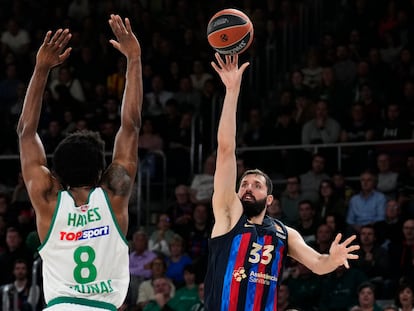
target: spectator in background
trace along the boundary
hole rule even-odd
[[[129,267],[130,279],[128,291],[127,298],[126,300],[130,303],[135,303],[137,299],[138,290],[141,283],[146,280],[150,278],[152,272],[150,268],[150,264],[156,256],[154,252],[148,249],[148,236],[144,231],[138,230],[133,233],[132,238],[132,247],[131,251],[129,255]]]
[[[389,103],[386,108],[384,119],[379,125],[376,132],[376,140],[401,140],[408,139],[412,138],[412,131],[409,124],[401,115],[400,110],[400,106],[396,103]]]
[[[190,186],[190,190],[191,200],[194,204],[201,203],[210,203],[212,198],[213,191],[213,187],[214,175],[216,164],[216,156],[214,152],[205,159],[202,172],[194,175]]]
[[[142,128],[140,132],[139,148],[142,149],[143,153],[147,152],[156,151],[162,151],[164,147],[163,139],[157,130],[156,126],[151,118],[145,118],[142,123]]]
[[[177,288],[184,285],[184,267],[188,265],[188,264],[192,264],[192,259],[188,256],[184,247],[185,246],[183,238],[180,235],[176,234],[173,238],[170,243],[170,255],[167,259],[167,268],[166,275],[172,280],[174,284]]]
[[[394,66],[397,61],[403,47],[399,41],[399,40],[395,33],[394,33],[390,31],[385,31],[382,39],[382,46],[379,51],[381,55],[381,57],[384,61],[386,63],[393,69]],[[395,73],[394,69],[392,72]]]
[[[270,145],[272,141],[270,129],[267,125],[264,114],[261,108],[254,106],[248,108],[247,115],[247,119],[243,122],[240,133],[239,132],[238,143],[243,147],[252,147]],[[267,151],[246,151],[244,154],[248,162],[252,164],[252,166],[258,167],[259,166],[263,168],[263,166],[268,164],[270,159],[269,152]]]
[[[44,144],[44,148],[46,153],[48,154],[52,154],[58,145],[64,138],[64,136],[62,132],[61,125],[59,121],[55,119],[50,121],[48,127],[48,129],[41,134],[41,137]]]
[[[6,303],[2,300],[3,306],[7,306],[3,311],[9,310],[30,311],[32,310],[31,303],[36,304],[36,296],[32,293],[40,291],[38,285],[34,285],[38,288],[34,289],[32,288],[30,280],[30,272],[28,263],[22,259],[18,259],[14,262],[13,271],[14,281],[10,284],[11,288],[8,292],[8,300]],[[17,291],[17,301],[14,301],[14,296]],[[17,308],[15,310],[15,302]],[[4,294],[2,291],[2,296]],[[1,297],[4,299],[5,297]]]
[[[302,144],[324,144],[333,143],[338,142],[341,128],[339,123],[334,119],[329,116],[328,111],[328,103],[324,100],[319,100],[316,105],[316,113],[315,118],[305,123],[302,129]]]
[[[294,98],[295,98],[300,95],[309,96],[310,94],[310,88],[304,82],[304,76],[301,70],[293,70],[290,74],[290,76],[289,83],[287,87],[291,92]]]
[[[280,202],[278,198],[274,195],[274,198],[271,204],[266,207],[267,211],[266,214],[270,217],[281,220],[285,223],[283,220],[285,217],[281,208]]]
[[[342,198],[344,200],[345,206],[347,206],[348,208],[349,201],[352,196],[354,193],[354,189],[347,184],[344,176],[342,172],[340,171],[335,171],[332,175],[332,180],[334,184],[334,190],[338,197]]]
[[[301,71],[303,75],[303,84],[313,90],[320,86],[321,82],[322,72],[322,68],[319,61],[319,54],[317,50],[315,49],[310,49],[307,54],[306,57],[306,63],[305,67],[302,68]]]
[[[401,103],[401,115],[405,120],[409,121],[412,126],[414,119],[414,80],[413,82],[414,77],[411,77],[413,78],[409,79],[403,83],[402,88],[402,97],[399,102]]]
[[[354,262],[354,266],[364,272],[370,281],[372,283],[376,285],[377,293],[382,295],[386,294],[385,282],[389,277],[388,272],[390,269],[388,252],[378,244],[375,229],[373,225],[366,225],[361,227],[359,235],[359,242],[360,248],[357,252],[360,257]]]
[[[56,100],[67,100],[67,98],[63,98],[63,96],[69,96],[78,103],[84,103],[86,99],[85,96],[82,85],[79,79],[76,77],[74,75],[71,68],[67,66],[62,66],[58,68],[58,75],[57,79],[51,79],[49,86],[52,92],[53,96]],[[66,92],[62,92],[63,89]]]
[[[159,117],[164,114],[166,102],[174,96],[174,93],[166,90],[164,85],[164,81],[161,75],[158,74],[153,76],[152,81],[152,92],[145,94],[146,105],[144,105],[145,109],[146,115],[150,117]]]
[[[140,281],[151,278],[151,271],[149,266],[152,261],[156,256],[156,254],[148,249],[148,236],[144,231],[138,230],[133,233],[132,240],[132,251],[129,256],[129,268],[131,276],[136,278]]]
[[[193,172],[191,171],[190,162],[192,141],[193,121],[193,114],[190,112],[185,112],[181,114],[178,127],[174,128],[165,128],[168,132],[166,140],[168,142],[167,151],[167,160],[168,174],[175,179],[177,183],[185,183],[189,182],[190,177]]]
[[[377,304],[376,299],[375,287],[372,283],[368,282],[364,283],[362,283],[358,288],[358,305],[361,309],[361,311],[382,311],[382,308]]]
[[[405,169],[400,173],[397,180],[398,184],[398,202],[401,209],[402,214],[404,218],[409,217],[414,217],[414,153],[408,155],[406,161]]]
[[[382,103],[378,98],[378,93],[373,90],[373,86],[368,83],[364,83],[359,86],[358,93],[356,97],[355,101],[363,105],[364,109],[365,119],[369,124],[377,124],[381,117],[382,117],[381,112]]]
[[[414,77],[414,63],[412,51],[409,47],[403,47],[400,51],[397,59],[393,67],[393,72],[395,73],[397,80],[398,78],[399,85],[403,85],[404,82]]]
[[[344,45],[338,45],[336,49],[336,60],[334,64],[333,63],[333,67],[335,74],[336,80],[344,87],[351,87],[351,85],[354,81],[356,77],[356,66],[355,62],[351,59],[348,47]]]
[[[148,249],[154,252],[159,253],[165,256],[170,256],[169,245],[174,235],[174,231],[170,229],[171,227],[171,222],[170,218],[167,213],[161,213],[158,217],[157,226],[156,230],[153,231],[149,239],[148,244]]]
[[[391,267],[394,267],[391,271],[394,277],[395,282],[399,281],[401,277],[409,279],[414,280],[414,218],[410,218],[405,220],[403,224],[402,229],[403,236],[401,240],[395,243],[390,244],[389,251],[391,255],[390,259],[391,261]]]
[[[204,85],[206,81],[213,78],[213,77],[210,73],[206,72],[204,66],[203,62],[199,60],[195,60],[193,63],[192,69],[192,73],[190,75],[191,82],[195,90],[202,92]]]
[[[6,232],[6,242],[7,248],[5,252],[0,255],[0,265],[2,272],[0,275],[0,286],[9,283],[13,282],[13,271],[14,263],[19,259],[24,259],[28,264],[28,268],[30,272],[31,268],[31,264],[33,260],[33,256],[30,250],[26,246],[20,232],[17,228],[13,227],[9,227]]]
[[[284,311],[296,309],[296,307],[293,303],[291,298],[289,288],[286,281],[282,281],[279,287],[279,289],[277,293],[277,310],[280,311]]]
[[[179,87],[178,91],[174,94],[174,98],[177,100],[178,104],[179,110],[185,112],[190,112],[196,115],[200,111],[201,99],[201,92],[192,85],[192,79],[188,76],[183,76],[180,80]]]
[[[352,104],[350,118],[344,122],[341,132],[340,142],[361,142],[372,141],[374,138],[374,125],[366,119],[364,106],[359,102]],[[342,152],[343,168],[351,175],[357,175],[362,169],[366,167],[368,162],[369,146],[358,146],[356,147],[344,147]]]
[[[334,215],[339,219],[344,219],[346,215],[347,211],[347,207],[344,201],[335,191],[335,187],[333,181],[330,179],[326,179],[321,181],[319,191],[319,200],[316,205],[317,218],[321,221],[323,219],[329,214]]]
[[[388,199],[395,199],[396,197],[397,187],[398,173],[391,170],[390,155],[384,152],[377,155],[377,168],[378,172],[377,176],[378,176],[377,190],[385,194]]]
[[[199,203],[194,206],[193,213],[192,221],[186,231],[182,235],[188,244],[187,250],[191,258],[195,260],[200,258],[206,256],[208,252],[208,237],[210,236],[212,223],[211,220],[211,206],[207,204],[203,204]]]
[[[350,112],[350,118],[345,123],[342,129],[341,133],[340,142],[358,142],[369,141],[373,140],[374,136],[374,130],[372,124],[366,120],[365,113],[365,109],[363,105],[359,102],[352,104]]]
[[[387,201],[385,219],[374,224],[377,239],[377,243],[384,249],[389,250],[390,244],[395,244],[402,240],[402,230],[403,220],[401,216],[401,210],[396,200],[391,199]],[[392,256],[392,254],[389,255]]]
[[[198,290],[197,285],[195,282],[195,272],[194,268],[191,264],[184,267],[184,285],[177,290],[174,296],[170,302],[170,305],[174,311],[189,311],[194,304],[198,301]]]
[[[163,255],[159,255],[153,259],[153,260],[150,264],[150,266],[152,273],[151,279],[145,280],[139,285],[138,292],[138,297],[136,303],[139,309],[142,310],[150,301],[154,300],[155,291],[154,288],[154,281],[160,278],[165,278],[166,268],[167,270],[165,259]],[[170,298],[174,296],[175,292],[175,287],[171,280],[167,279],[168,282],[171,288],[170,291]]]
[[[299,215],[299,219],[296,225],[292,226],[300,233],[306,243],[308,244],[316,240],[316,233],[318,226],[318,222],[317,222],[315,209],[311,201],[307,200],[302,200],[304,201],[299,202],[298,207]]]
[[[322,75],[322,82],[320,87],[314,93],[313,97],[315,101],[322,100],[327,101],[330,105],[330,109],[331,117],[339,122],[343,122],[343,118],[345,115],[350,102],[352,102],[352,98],[351,93],[348,87],[344,87],[337,79],[333,67],[327,66],[323,68]]]
[[[165,277],[159,277],[153,281],[154,291],[154,298],[144,307],[143,311],[151,311],[170,310],[174,310],[169,304],[173,296],[172,292],[172,288],[170,284],[170,280]]]
[[[301,131],[301,127],[296,122],[293,117],[292,108],[288,107],[283,107],[278,111],[276,121],[273,127],[273,143],[276,145],[291,145],[300,144],[301,137],[300,135]]]
[[[126,81],[125,77],[127,68],[127,62],[125,58],[121,57],[119,57],[116,61],[116,68],[115,72],[112,73],[107,76],[107,80],[106,83],[108,95],[117,98],[118,100],[122,100],[123,93]]]
[[[322,223],[317,228],[315,241],[309,243],[310,246],[317,251],[322,254],[329,254],[329,252],[330,246],[334,239],[336,233],[332,227],[330,225]]]
[[[376,94],[377,99],[381,101],[387,96],[389,92],[393,87],[394,81],[389,77],[392,77],[392,70],[390,66],[385,62],[383,60],[379,51],[379,48],[375,46],[372,46],[369,48],[367,60],[369,65],[371,74],[372,90],[376,90],[370,93],[372,95]]]
[[[140,159],[142,163],[141,169],[144,174],[144,177],[147,173],[151,179],[156,178],[160,175],[161,170],[163,169],[162,162],[160,162],[160,157],[158,154],[163,151],[164,145],[164,141],[157,128],[155,123],[153,119],[149,118],[144,118],[141,129],[138,148],[140,153]]]
[[[171,229],[175,232],[182,232],[187,225],[189,224],[192,219],[192,213],[194,205],[190,199],[190,190],[188,186],[183,184],[180,184],[175,187],[174,194],[174,198],[167,208],[166,212],[169,216],[172,225]]]
[[[401,282],[397,290],[397,296],[395,300],[395,303],[397,307],[398,307],[400,311],[412,311],[414,308],[414,288],[412,284],[413,280],[412,279],[410,283],[406,281]]]
[[[338,267],[335,271],[323,278],[321,286],[324,290],[321,291],[321,296],[319,308],[320,311],[348,311],[350,307],[354,306],[358,303],[357,290],[361,283],[365,282],[367,278],[362,271],[352,267],[347,270],[343,265]]]
[[[195,304],[192,307],[190,311],[205,311],[204,304],[204,282],[198,285],[198,299],[199,301]]]
[[[12,105],[15,104],[18,99],[19,93],[19,88],[23,82],[18,73],[17,69],[17,64],[13,63],[10,63],[6,65],[5,73],[5,77],[2,79],[0,79],[0,100],[1,104],[0,107],[0,111],[3,117],[9,115],[10,111]]]
[[[298,207],[299,203],[304,199],[300,189],[301,189],[300,180],[298,176],[288,176],[286,180],[286,187],[280,197],[280,204],[284,219],[284,223],[289,226],[293,226],[298,222],[299,218],[299,214]]]
[[[347,224],[349,227],[350,233],[360,232],[361,227],[368,224],[373,224],[377,222],[385,220],[386,198],[384,194],[376,190],[377,176],[371,171],[367,170],[361,173],[360,178],[361,189],[360,193],[353,195],[350,200],[346,220]]]
[[[284,107],[279,110],[277,117],[272,129],[273,144],[278,145],[295,145],[300,144],[301,138],[301,126],[293,119],[292,108]],[[271,153],[273,157],[272,166],[273,171],[279,172],[285,175],[295,170],[298,164],[300,152],[297,150],[284,149],[282,150],[278,150],[266,151]]]
[[[289,290],[289,298],[294,301],[296,306],[299,310],[308,311],[312,311],[318,308],[321,291],[321,277],[315,274],[303,264],[299,262],[295,262],[293,267],[291,269],[292,273],[290,275],[286,280]]]
[[[0,214],[0,256],[5,252],[7,248],[6,239],[6,234],[7,224],[5,218],[6,217],[2,214]]]
[[[0,214],[7,225],[8,226],[16,225],[18,222],[18,212],[17,210],[12,208],[11,206],[11,202],[10,197],[7,190],[3,189],[4,190],[0,192]]]
[[[316,104],[307,96],[303,94],[298,94],[294,99],[294,105],[292,113],[292,117],[293,119],[300,128],[306,123],[311,120],[315,117]],[[289,105],[285,107],[281,107],[280,111],[291,109]]]
[[[7,22],[5,30],[1,34],[2,51],[3,56],[7,50],[11,51],[12,53],[16,55],[20,58],[24,57],[29,54],[30,48],[31,38],[29,33],[26,29],[22,28],[16,18],[11,17]]]
[[[312,201],[313,202],[317,202],[319,199],[319,186],[322,180],[331,178],[325,172],[325,157],[321,154],[317,153],[312,156],[311,169],[307,172],[300,175],[300,180],[301,184],[300,185],[303,197]]]

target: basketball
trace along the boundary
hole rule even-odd
[[[252,42],[253,38],[253,24],[247,15],[241,11],[236,9],[223,9],[215,14],[209,21],[207,29],[207,38],[210,45],[219,53],[225,55],[241,54],[248,49]]]

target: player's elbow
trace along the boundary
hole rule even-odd
[[[19,121],[16,128],[16,132],[19,139],[23,138],[23,137],[27,136],[32,133],[32,132],[28,126],[21,120],[19,120]]]

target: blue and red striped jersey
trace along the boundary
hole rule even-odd
[[[235,227],[226,234],[209,240],[209,259],[205,282],[205,306],[208,311],[265,311],[277,310],[277,297],[276,292],[283,265],[287,252],[287,229],[280,221],[266,216],[262,225],[256,225],[248,222],[246,215],[242,215]]]

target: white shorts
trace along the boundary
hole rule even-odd
[[[53,305],[42,310],[47,311],[103,311],[107,309],[105,309],[88,306],[76,304],[66,303],[58,303],[60,304]]]

